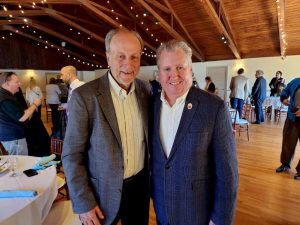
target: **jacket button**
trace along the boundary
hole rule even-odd
[[[122,193],[122,190],[120,189],[117,190],[121,193]]]
[[[167,168],[167,170],[171,168],[171,166],[170,165],[166,165],[165,168],[166,170]]]

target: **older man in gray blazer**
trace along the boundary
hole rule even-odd
[[[106,37],[106,54],[110,69],[105,75],[78,88],[73,92],[69,107],[70,115],[63,150],[63,161],[74,212],[78,214],[83,224],[106,225],[117,224],[120,219],[123,225],[148,225],[149,203],[148,141],[148,102],[150,94],[150,87],[141,80],[135,79],[139,71],[141,54],[143,47],[143,41],[136,32],[120,29],[109,31]]]
[[[152,192],[155,211],[158,225],[229,225],[233,223],[237,191],[238,177],[235,142],[232,132],[230,116],[226,104],[219,97],[212,95],[192,86],[192,51],[184,41],[173,40],[161,45],[157,51],[157,60],[160,81],[163,89],[162,93],[156,96],[154,103],[154,117],[151,146]]]

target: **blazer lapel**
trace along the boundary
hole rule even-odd
[[[143,126],[145,135],[146,141],[147,146],[149,146],[148,139],[148,106],[149,102],[147,93],[144,92],[146,91],[142,89],[137,81],[135,81],[135,88],[136,92],[135,92],[137,100],[139,110],[140,110],[142,117]]]
[[[191,89],[190,92],[187,97],[184,108],[179,126],[174,140],[173,144],[168,160],[171,159],[174,154],[178,148],[177,148],[184,137],[188,132],[188,129],[193,119],[195,113],[199,104],[198,101],[191,98]]]
[[[122,146],[122,144],[116,115],[114,107],[110,90],[109,86],[108,73],[107,73],[100,78],[98,93],[99,91],[98,100],[99,102],[103,112],[120,146]]]

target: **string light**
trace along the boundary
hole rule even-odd
[[[285,57],[287,46],[288,45],[286,40],[285,25],[284,17],[284,13],[282,13],[284,9],[284,8],[281,7],[281,0],[276,0],[277,6],[277,12],[279,28],[279,36],[281,44],[282,49],[281,52],[281,56],[284,57]],[[284,6],[283,4],[282,6]]]

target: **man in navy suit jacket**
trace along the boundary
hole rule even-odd
[[[233,223],[237,192],[238,176],[235,141],[232,131],[230,116],[225,102],[218,97],[201,90],[192,86],[192,51],[184,41],[173,40],[161,45],[157,51],[157,61],[161,85],[163,89],[162,93],[155,96],[153,108],[153,127],[151,141],[151,158],[152,193],[156,215],[158,225],[229,225]]]
[[[257,124],[260,124],[264,122],[264,116],[262,106],[263,108],[263,103],[266,98],[266,81],[263,76],[264,74],[262,70],[257,70],[255,75],[256,79],[256,80],[252,89],[252,93],[251,94],[254,101],[256,117],[256,121],[253,123]]]

